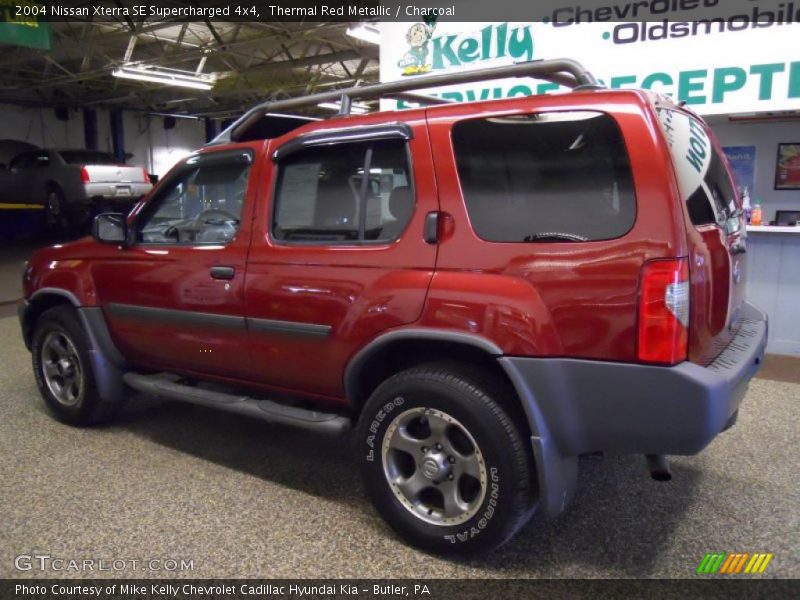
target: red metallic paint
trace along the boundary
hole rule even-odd
[[[348,360],[359,348],[385,330],[413,323],[419,318],[435,265],[437,246],[424,243],[422,236],[425,214],[439,209],[430,146],[423,111],[408,111],[390,121],[402,121],[411,127],[414,136],[410,142],[416,209],[404,235],[395,243],[374,245],[293,245],[276,242],[269,233],[271,199],[265,196],[257,207],[245,292],[245,311],[248,317],[327,325],[333,327],[328,338],[312,338],[254,331],[250,333],[251,355],[254,365],[253,380],[302,391],[342,397],[342,374]],[[273,151],[294,136],[294,132],[272,141],[261,162],[265,185],[261,189],[270,190],[275,165],[269,158]],[[357,119],[359,124],[387,122],[385,116],[373,115]],[[319,124],[319,129],[343,127],[340,119]]]
[[[442,210],[452,215],[452,234],[440,244],[437,267],[421,324],[432,327],[460,327],[491,339],[507,354],[633,361],[636,355],[636,312],[640,268],[647,259],[685,255],[681,210],[672,199],[670,178],[664,166],[669,158],[649,103],[638,93],[626,91],[530,97],[513,102],[499,101],[429,108],[428,118]],[[472,229],[461,193],[451,140],[451,128],[458,120],[553,110],[580,110],[609,112],[618,122],[629,150],[638,205],[637,218],[632,231],[618,239],[576,245],[559,243],[514,244],[488,243],[479,239]],[[504,319],[488,318],[490,314],[504,314]]]
[[[43,287],[63,287],[89,306],[119,303],[332,326],[328,338],[310,338],[260,331],[169,325],[113,316],[106,311],[112,337],[132,364],[267,389],[277,389],[335,402],[343,401],[343,371],[354,353],[383,332],[412,325],[469,332],[491,340],[509,355],[552,356],[624,361],[635,361],[640,272],[646,260],[692,255],[691,360],[704,361],[723,339],[728,310],[729,261],[722,259],[730,244],[716,229],[694,229],[678,196],[669,153],[649,97],[637,91],[588,91],[569,94],[494,101],[341,118],[312,123],[275,140],[206,148],[201,153],[248,146],[256,152],[239,235],[228,247],[135,246],[125,249],[84,240],[38,252],[31,262],[32,279],[25,284],[26,296]],[[614,117],[622,130],[632,163],[638,212],[633,229],[619,239],[578,244],[504,244],[483,242],[472,232],[460,189],[451,140],[451,128],[458,120],[549,110],[605,111]],[[274,149],[306,131],[400,121],[410,124],[415,136],[410,143],[417,209],[402,239],[392,244],[352,246],[288,245],[274,242],[269,233]],[[424,243],[422,236],[425,214],[441,209],[439,246]],[[213,265],[235,266],[237,275],[230,283],[211,279],[208,272]],[[146,202],[146,198],[131,212],[131,223]],[[743,292],[737,287],[733,300],[738,303]],[[695,256],[705,258],[698,268]]]

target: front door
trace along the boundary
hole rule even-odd
[[[423,233],[426,213],[439,210],[423,111],[409,112],[403,124],[366,126],[306,135],[294,140],[292,134],[272,142],[263,171],[272,191],[272,201],[259,203],[254,226],[253,243],[248,261],[245,301],[253,360],[253,378],[265,384],[331,398],[343,397],[342,373],[353,353],[380,333],[415,321],[420,317],[435,263],[437,245],[424,242]]]
[[[98,298],[107,320],[112,337],[124,355],[135,364],[165,370],[235,378],[249,374],[246,325],[243,313],[244,270],[249,243],[252,208],[255,198],[253,167],[254,147],[196,154],[174,170],[130,220],[136,240],[128,249],[120,249],[115,259],[99,263],[94,269]]]

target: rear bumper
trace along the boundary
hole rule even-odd
[[[153,186],[149,183],[120,182],[118,183],[85,183],[83,186],[86,196],[86,202],[90,202],[100,198],[107,201],[129,202],[139,198],[151,190]]]
[[[749,303],[743,311],[741,329],[726,349],[707,368],[688,362],[670,367],[562,359],[500,358],[525,403],[535,436],[546,437],[562,457],[601,451],[632,453],[692,455],[703,449],[732,421],[746,392],[748,384],[763,362],[768,332],[767,316]]]

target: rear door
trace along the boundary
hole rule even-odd
[[[384,331],[418,320],[434,269],[437,247],[423,240],[425,214],[439,210],[423,111],[408,111],[403,123],[369,125],[369,117],[363,126],[317,132],[296,137],[292,134],[272,141],[264,165],[261,186],[265,193],[258,206],[251,250],[248,260],[245,302],[253,361],[252,379],[274,387],[337,398],[343,396],[343,372],[348,360],[359,348]]]
[[[658,107],[659,118],[669,144],[682,202],[686,208],[687,232],[690,254],[691,290],[689,359],[702,365],[711,362],[735,335],[739,324],[738,316],[745,299],[746,265],[746,227],[740,198],[723,152],[712,132],[698,117],[674,108]]]

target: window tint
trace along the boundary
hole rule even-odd
[[[223,244],[231,241],[238,231],[250,167],[249,159],[241,155],[229,160],[205,162],[193,167],[185,167],[174,179],[159,190],[158,194],[149,204],[138,223],[138,240],[145,243],[196,244],[206,243]]]
[[[611,239],[621,236],[631,229],[635,220],[636,206],[629,160],[621,133],[616,123],[610,116],[593,112],[549,113],[463,121],[454,126],[452,136],[461,188],[474,231],[484,240],[499,242],[567,242]]]
[[[377,141],[310,147],[291,154],[280,161],[272,232],[275,239],[286,241],[344,243],[356,241],[390,241],[399,237],[413,214],[414,204],[405,142],[398,140]]]
[[[67,150],[60,151],[60,155],[67,164],[86,165],[113,165],[117,164],[116,158],[112,155],[104,152],[83,150]]]

